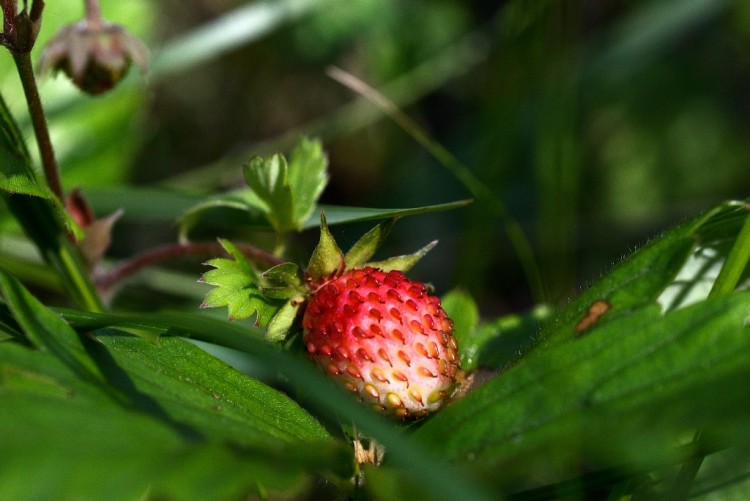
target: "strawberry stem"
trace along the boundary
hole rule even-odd
[[[152,265],[179,257],[191,255],[196,256],[202,255],[209,256],[227,253],[220,244],[216,242],[192,242],[183,244],[172,244],[156,248],[137,255],[125,261],[106,274],[96,280],[97,287],[102,293],[106,292],[122,280],[144,268]],[[271,267],[286,262],[274,255],[264,250],[249,244],[237,244],[237,248],[246,256],[253,261]]]

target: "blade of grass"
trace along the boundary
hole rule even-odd
[[[536,300],[541,303],[544,299],[544,288],[531,245],[519,223],[508,212],[505,206],[492,192],[489,187],[474,175],[472,171],[407,115],[390,99],[357,77],[336,67],[330,67],[327,72],[330,77],[365,98],[395,122],[447,170],[462,183],[471,194],[489,210],[491,214],[501,222],[515,250]]]

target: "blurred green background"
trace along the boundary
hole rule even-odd
[[[441,244],[414,269],[414,277],[434,284],[440,294],[458,285],[470,291],[487,317],[523,309],[538,301],[564,302],[619,258],[661,230],[721,200],[750,194],[750,3],[725,0],[666,0],[646,1],[286,0],[246,2],[227,0],[101,0],[104,16],[142,37],[152,50],[152,69],[144,79],[133,71],[125,85],[103,98],[80,97],[62,76],[41,83],[66,188],[81,186],[102,214],[116,206],[110,188],[143,186],[199,195],[240,186],[242,164],[255,154],[289,151],[302,134],[321,138],[329,155],[332,176],[322,203],[376,207],[412,207],[473,197],[471,193],[420,145],[374,107],[326,75],[329,65],[339,66],[380,89],[465,165],[522,227],[532,244],[544,286],[543,292],[531,286],[500,219],[481,201],[461,210],[406,219],[398,225],[382,254],[408,253],[436,238]],[[175,239],[176,227],[157,218],[147,220],[130,211],[117,228],[111,257],[117,259]],[[48,0],[36,59],[43,43],[62,25],[80,18],[83,6]],[[31,138],[19,84],[7,53],[0,65],[0,90]],[[343,247],[351,244],[366,226],[334,229]],[[301,240],[309,249],[317,236],[312,231]],[[196,277],[205,269],[196,265],[192,269]]]

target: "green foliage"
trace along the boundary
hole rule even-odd
[[[288,170],[288,180],[292,195],[292,220],[295,224],[294,229],[299,230],[303,224],[313,215],[316,204],[328,181],[327,169],[328,163],[323,151],[321,141],[313,141],[306,139],[302,139],[298,146],[292,152]]]
[[[227,212],[241,212],[233,216],[245,218],[245,223],[265,224],[279,234],[301,230],[313,213],[318,199],[327,183],[327,161],[319,141],[303,139],[293,151],[289,163],[284,155],[277,153],[267,158],[255,156],[244,166],[243,173],[248,188],[239,190],[202,202],[189,210],[181,217],[181,235],[186,236],[190,229],[213,214]]]
[[[3,452],[19,452],[21,445],[52,444],[71,448],[88,447],[93,461],[102,462],[106,448],[92,438],[111,431],[99,420],[86,436],[65,433],[75,422],[97,412],[138,440],[123,442],[106,438],[99,441],[129,453],[157,458],[151,463],[117,462],[118,475],[86,486],[70,483],[71,494],[102,493],[133,476],[132,489],[166,493],[201,492],[203,482],[215,472],[226,479],[227,496],[263,485],[267,489],[301,490],[310,474],[327,472],[344,480],[347,474],[344,445],[324,432],[308,414],[264,384],[243,376],[204,352],[176,338],[163,337],[155,344],[106,326],[194,336],[243,350],[268,368],[277,368],[327,415],[343,413],[384,442],[393,464],[383,469],[364,468],[365,485],[376,498],[404,489],[423,489],[429,481],[406,471],[406,463],[439,472],[431,454],[460,463],[482,487],[504,493],[555,484],[564,493],[565,479],[579,475],[578,464],[613,481],[689,458],[699,450],[685,446],[686,431],[702,429],[701,451],[716,451],[728,444],[747,444],[746,385],[739,383],[750,368],[747,319],[750,314],[750,296],[742,291],[664,313],[638,298],[637,290],[655,296],[670,285],[686,258],[685,244],[708,246],[738,232],[747,215],[735,205],[725,205],[672,230],[628,258],[547,323],[531,351],[507,367],[508,359],[493,366],[506,370],[413,431],[413,435],[429,453],[417,461],[412,454],[423,454],[358,411],[364,410],[317,380],[323,377],[281,351],[272,350],[245,328],[185,314],[122,317],[70,311],[63,312],[68,324],[37,302],[9,276],[3,275],[3,295],[11,307],[2,323],[10,326],[16,320],[23,334],[45,347],[50,333],[71,341],[39,353],[11,342],[0,344],[7,376],[2,391],[20,411],[16,417],[4,416],[15,439],[3,442]],[[508,357],[508,345],[494,341],[518,332],[531,332],[518,315],[483,325],[469,296],[455,291],[444,298],[444,307],[453,314],[466,370]],[[28,429],[33,400],[41,397],[60,418],[61,435],[33,437]],[[185,456],[212,462],[212,468],[197,476],[189,466],[166,465],[177,449]],[[282,264],[265,274],[267,280],[301,282],[297,268]],[[612,307],[580,329],[588,312],[589,294],[610,302]],[[10,471],[26,467],[28,454],[3,454]],[[70,326],[95,334],[95,343],[84,351]],[[100,467],[84,461],[65,468],[71,478],[84,478],[84,468]],[[237,248],[224,244],[235,259],[227,270],[243,269]],[[329,445],[315,445],[317,461],[307,455],[313,448],[297,444],[300,439]],[[96,368],[101,375],[81,377],[80,364]],[[49,427],[46,412],[33,418],[36,426]],[[659,274],[646,280],[641,271],[645,263]],[[20,486],[6,481],[0,487],[11,494]],[[293,450],[273,445],[278,440],[299,445]],[[538,310],[529,316],[537,323],[546,315]],[[454,476],[465,493],[475,489]],[[412,487],[400,481],[404,474],[417,483]],[[243,274],[257,279],[246,262]],[[120,405],[137,410],[123,414]],[[277,466],[280,457],[288,458],[283,467]],[[226,441],[241,445],[226,449]]]
[[[216,258],[209,260],[206,264],[215,268],[204,273],[201,279],[204,283],[214,286],[208,293],[200,307],[206,308],[215,307],[227,307],[230,319],[241,320],[255,315],[255,324],[265,326],[278,308],[278,302],[261,293],[258,286],[259,276],[253,266],[243,254],[230,242],[226,240],[220,240],[221,245],[232,258]]]
[[[146,494],[191,499],[253,495],[259,488],[275,492],[295,492],[309,478],[310,466],[320,472],[336,471],[345,473],[350,466],[345,452],[314,419],[285,395],[236,371],[201,350],[178,338],[163,338],[156,344],[119,331],[100,328],[82,351],[76,335],[58,315],[44,308],[8,277],[3,274],[3,297],[13,305],[13,313],[30,339],[42,339],[47,349],[40,351],[14,343],[0,343],[0,364],[3,376],[0,393],[5,404],[0,411],[0,445],[3,474],[0,478],[0,492],[3,498],[56,497],[87,498],[117,495],[125,499]],[[64,344],[53,345],[47,339],[49,330],[66,331],[62,334],[55,332]],[[81,376],[82,365],[88,373],[93,365],[100,374],[95,378]]]
[[[114,237],[118,263],[86,264],[76,242],[84,234],[43,180],[25,141],[33,132],[22,111],[23,98],[8,65],[0,69],[4,101],[0,99],[0,484],[1,499],[435,499],[742,498],[748,495],[750,332],[750,200],[719,204],[653,238],[578,292],[577,288],[625,246],[723,198],[747,191],[746,113],[725,83],[747,81],[736,65],[748,43],[750,6],[726,1],[649,1],[591,14],[576,3],[510,1],[497,8],[445,0],[434,2],[288,0],[244,5],[157,48],[149,80],[160,106],[145,111],[144,83],[133,78],[101,101],[75,97],[62,78],[42,86],[65,188],[80,184],[97,214],[126,211]],[[464,374],[455,400],[437,415],[411,423],[386,422],[306,362],[296,332],[311,282],[360,266],[407,270],[435,246],[435,241],[408,255],[380,259],[388,235],[406,249],[437,237],[444,243],[417,271],[447,290],[441,304],[453,320]],[[105,13],[138,32],[174,33],[207,14],[191,1],[160,19],[148,1],[106,5]],[[319,65],[323,60],[356,69],[384,90],[342,105]],[[384,446],[383,464],[355,464],[351,436]],[[51,10],[44,16],[42,42],[70,13]],[[320,204],[330,176],[322,142],[331,154],[333,185]],[[364,236],[343,224],[377,222]],[[369,126],[384,113],[400,127]],[[242,47],[285,25],[284,35]],[[185,259],[167,269],[157,266],[165,256]],[[211,267],[194,287],[200,269],[196,255]],[[319,228],[319,243],[314,247],[304,231]],[[426,215],[395,229],[397,218]],[[431,156],[416,153],[404,130]],[[227,308],[229,319],[218,318],[210,308]],[[216,61],[230,49],[242,57]],[[324,138],[291,143],[303,134]],[[373,208],[346,206],[366,199]]]
[[[327,168],[328,163],[319,141],[303,139],[293,151],[289,163],[283,155],[278,153],[266,158],[257,156],[244,166],[243,172],[248,188],[234,191],[202,202],[175,216],[180,216],[180,237],[185,240],[193,228],[202,224],[222,224],[272,230],[280,235],[317,226],[320,212],[326,212],[332,224],[400,217],[452,209],[464,205],[467,201],[408,209],[374,209],[319,206],[317,202],[328,181]]]
[[[23,229],[39,250],[44,259],[55,269],[68,293],[82,306],[96,309],[101,306],[85,268],[82,256],[69,239],[68,231],[81,238],[81,231],[67,212],[62,207],[62,202],[52,195],[47,185],[38,178],[20,131],[5,103],[4,99],[0,95],[0,150],[3,159],[0,165],[0,199],[20,223]]]

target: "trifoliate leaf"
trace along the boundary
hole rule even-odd
[[[215,286],[206,296],[201,306],[202,308],[213,307],[227,307],[229,318],[235,320],[246,319],[256,314],[255,324],[260,325],[265,325],[280,307],[280,301],[268,297],[261,292],[258,285],[259,278],[257,273],[245,256],[230,242],[225,240],[219,240],[224,249],[231,255],[233,259],[223,258],[210,259],[206,264],[215,268],[203,274],[201,281],[207,284]]]
[[[313,251],[306,273],[314,282],[329,276],[338,271],[342,271],[344,267],[344,256],[330,232],[326,223],[325,214],[321,212],[321,230],[319,243]]]
[[[293,199],[286,159],[280,154],[275,154],[269,158],[255,157],[243,168],[243,173],[248,184],[263,205],[263,210],[269,222],[276,232],[283,233],[296,229],[293,213]]]
[[[302,302],[299,298],[293,298],[286,302],[271,320],[268,325],[265,335],[266,339],[273,342],[280,342],[285,340],[291,329]]]
[[[346,268],[348,270],[356,268],[364,264],[367,260],[371,258],[387,236],[396,221],[395,217],[379,224],[362,236],[350,249],[345,256]]]
[[[405,272],[412,268],[421,258],[437,245],[437,241],[433,241],[428,244],[416,252],[412,254],[393,257],[382,261],[366,263],[369,266],[381,269],[384,271],[398,270],[399,271]]]
[[[317,201],[328,181],[327,170],[328,163],[323,151],[321,143],[316,140],[311,140],[304,138],[291,154],[288,170],[289,182],[291,187],[293,203],[293,221],[296,229],[301,229],[303,224],[309,219],[313,212]]]

